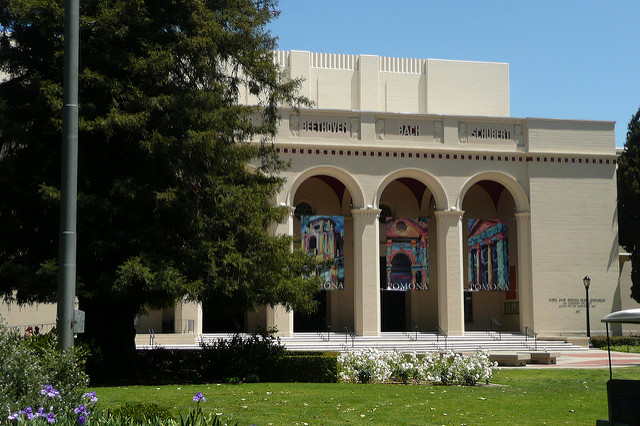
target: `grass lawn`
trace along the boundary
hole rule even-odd
[[[191,398],[198,391],[203,392],[208,401],[201,406],[205,412],[222,413],[223,417],[230,416],[241,425],[326,424],[455,424],[595,424],[596,419],[607,419],[606,383],[609,377],[609,369],[503,369],[495,373],[491,386],[462,387],[458,386],[434,386],[387,384],[325,384],[289,383],[227,384],[111,387],[95,388],[98,394],[100,408],[106,409],[128,402],[154,402],[171,409],[177,414],[185,414],[196,405]],[[640,379],[640,367],[614,369],[614,379]]]

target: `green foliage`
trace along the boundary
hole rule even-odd
[[[338,370],[337,356],[333,355],[326,356],[322,355],[301,355],[289,356],[287,355],[280,359],[270,372],[269,381],[278,382],[297,382],[320,383],[333,383],[337,382]]]
[[[631,276],[632,280],[631,295],[634,300],[640,303],[640,108],[629,122],[624,150],[618,160],[617,178],[618,196],[618,221],[620,243],[631,255],[632,269]]]
[[[4,323],[0,321],[0,388],[0,415],[4,416],[9,413],[27,407],[43,407],[47,410],[52,406],[55,412],[72,411],[81,400],[83,389],[88,383],[88,378],[83,369],[85,353],[82,349],[71,349],[61,352],[56,349],[57,340],[54,333],[23,338],[8,329]],[[60,397],[50,398],[42,395],[41,391],[46,385],[50,385],[60,392]]]
[[[148,403],[137,402],[133,403],[127,403],[112,410],[110,410],[110,414],[114,417],[119,417],[128,420],[133,420],[136,424],[140,424],[144,420],[162,420],[160,421],[168,420],[172,418],[171,412],[166,408],[154,403]]]
[[[278,340],[269,335],[263,334],[254,334],[247,337],[236,335],[230,340],[220,339],[210,344],[203,344],[200,352],[202,356],[201,368],[204,379],[214,381],[228,381],[233,378],[244,381],[249,377],[267,377],[272,369],[285,354],[285,349]]]
[[[610,336],[610,342],[611,346],[640,346],[640,336]],[[607,345],[607,340],[606,336],[592,336],[591,341],[593,347],[606,349]]]
[[[303,312],[313,309],[317,280],[301,278],[314,271],[314,260],[300,251],[291,252],[291,237],[269,235],[268,226],[285,218],[286,210],[270,204],[284,182],[277,175],[286,165],[279,160],[271,143],[276,131],[279,103],[293,106],[307,101],[294,95],[300,81],[286,81],[272,59],[276,40],[265,28],[277,14],[275,1],[136,0],[132,1],[89,0],[80,2],[80,89],[79,128],[77,296],[86,313],[86,338],[96,338],[112,376],[118,367],[131,365],[124,350],[133,351],[133,317],[144,307],[163,307],[184,296],[206,302],[208,307],[239,312],[277,303]],[[57,256],[62,102],[63,36],[63,0],[12,0],[0,6],[0,69],[9,75],[0,85],[0,289],[0,295],[23,302],[55,300]],[[247,90],[259,105],[249,106],[239,104]]]
[[[312,353],[286,351],[276,340],[262,335],[257,335],[247,338],[237,337],[229,342],[223,343],[219,341],[205,346],[203,350],[179,350],[157,349],[138,352],[135,370],[137,374],[129,379],[135,383],[154,385],[173,383],[208,383],[214,381],[223,383],[296,382],[334,383],[337,379],[337,353],[312,352]]]

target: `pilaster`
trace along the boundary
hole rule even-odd
[[[354,321],[356,334],[360,335],[379,336],[381,329],[380,311],[381,305],[380,297],[379,268],[379,232],[378,219],[381,209],[365,208],[367,209],[355,209],[351,210],[353,221],[354,255]]]
[[[518,266],[517,275],[517,286],[519,303],[520,321],[520,328],[523,332],[525,326],[535,329],[533,310],[532,256],[531,243],[531,223],[530,212],[525,211],[515,213],[517,225]]]
[[[463,274],[462,219],[465,211],[450,209],[452,210],[442,210],[434,212],[436,217],[438,238],[437,243],[438,287],[438,317],[439,327],[449,335],[460,336],[464,335],[463,285]]]

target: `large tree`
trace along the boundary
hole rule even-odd
[[[632,280],[632,298],[640,303],[640,108],[629,122],[624,150],[618,161],[617,179],[618,193],[618,211],[620,244],[631,254],[632,268],[631,276]]]
[[[80,129],[79,134],[77,295],[86,314],[86,332],[104,348],[133,348],[133,317],[144,307],[162,307],[184,296],[238,312],[276,303],[304,311],[314,307],[315,280],[302,278],[313,270],[313,260],[299,251],[291,251],[291,238],[269,235],[268,227],[288,213],[270,204],[283,183],[277,174],[285,165],[277,159],[272,144],[277,124],[277,105],[300,103],[295,91],[300,81],[285,81],[272,58],[276,40],[265,27],[277,14],[275,0],[82,0],[81,7]],[[15,297],[21,303],[55,300],[58,249],[63,60],[63,0],[5,0],[0,11],[0,69],[9,75],[0,85],[0,290],[5,299]],[[243,87],[248,89],[258,106],[242,105],[238,100]]]

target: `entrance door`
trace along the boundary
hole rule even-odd
[[[380,261],[381,269],[380,273],[381,275],[380,281],[381,285],[381,326],[383,332],[389,332],[406,331],[406,295],[404,291],[399,291],[387,290],[386,257],[381,257]],[[398,268],[394,271],[392,266],[392,278],[399,279],[407,273],[402,268]],[[409,265],[409,275],[410,273],[410,263]]]

